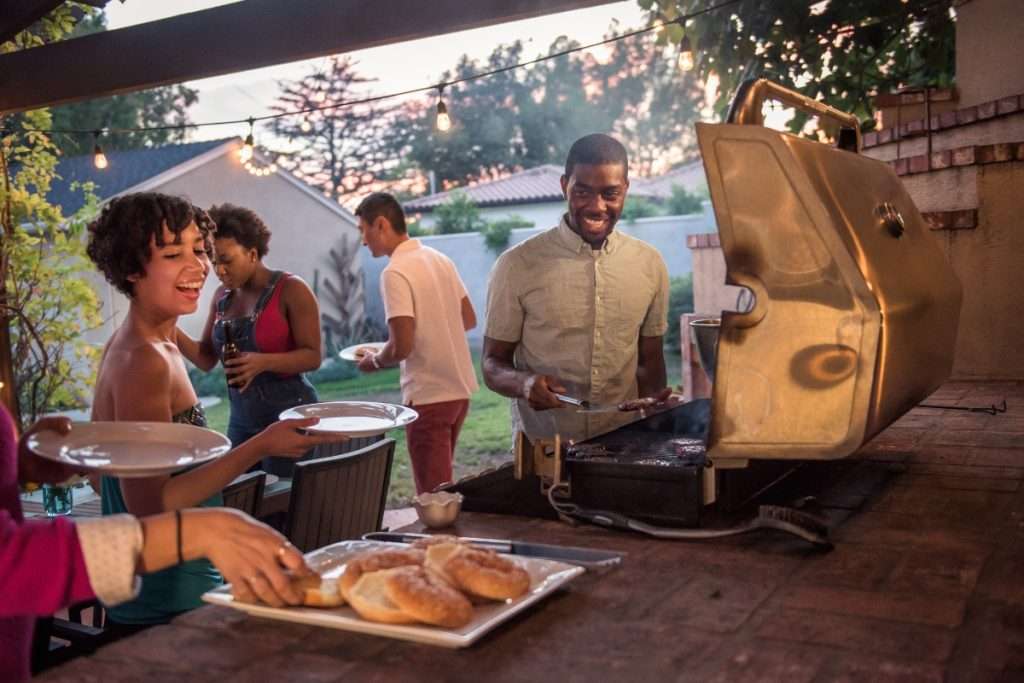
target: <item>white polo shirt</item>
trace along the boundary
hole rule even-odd
[[[381,276],[381,292],[387,319],[406,316],[415,318],[415,331],[411,354],[401,364],[401,385],[403,402],[414,406],[469,398],[478,387],[462,317],[461,301],[468,293],[452,261],[439,251],[422,245],[418,239],[410,239],[400,244],[394,251]]]

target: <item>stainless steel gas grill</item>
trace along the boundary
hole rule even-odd
[[[545,507],[523,488],[555,487],[562,510],[597,510],[609,513],[596,521],[622,527],[622,515],[661,525],[696,526],[711,503],[734,503],[799,462],[844,459],[935,390],[951,374],[961,298],[961,286],[899,179],[885,163],[858,155],[860,135],[855,118],[764,80],[746,82],[735,98],[726,124],[697,124],[697,133],[728,271],[727,283],[747,288],[754,297],[749,311],[722,311],[716,352],[701,355],[714,358],[712,399],[687,403],[586,441],[550,450],[518,447],[516,467],[455,485],[466,495],[468,509],[535,512]],[[822,118],[840,127],[836,147],[765,128],[760,111],[770,97]],[[507,481],[513,471],[521,483]]]

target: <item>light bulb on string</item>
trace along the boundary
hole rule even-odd
[[[441,132],[446,132],[450,130],[452,123],[445,103],[443,97],[444,86],[443,84],[438,87],[438,96],[436,120],[436,129]]]
[[[680,44],[680,48],[677,62],[679,69],[685,72],[693,69],[695,65],[694,54],[688,37],[684,35]]]
[[[251,116],[248,120],[249,127],[249,131],[239,152],[239,158],[243,163],[247,163],[253,158],[254,150],[254,137],[253,132],[254,124],[254,120]]]
[[[107,168],[109,164],[107,158],[104,153],[102,148],[99,143],[99,137],[101,133],[100,129],[93,132],[94,144],[94,148],[93,152],[94,158],[94,166],[98,169],[102,170]]]
[[[318,103],[324,103],[327,98],[327,94],[325,90],[318,89],[314,96],[314,100]]]
[[[302,119],[299,125],[300,130],[304,133],[310,132],[312,128],[312,124],[307,116]]]

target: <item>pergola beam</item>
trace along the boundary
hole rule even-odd
[[[305,59],[358,50],[565,11],[606,4],[610,0],[247,0],[241,2],[112,31],[104,32],[0,56],[0,114],[101,97]]]

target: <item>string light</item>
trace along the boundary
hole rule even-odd
[[[677,63],[680,70],[685,72],[693,69],[695,65],[694,54],[688,36],[684,35],[681,41]]]
[[[99,143],[99,138],[101,134],[100,129],[93,132],[94,145],[93,156],[94,166],[98,169],[106,169],[108,166],[108,160]]]
[[[152,131],[178,130],[250,123],[250,133],[246,138],[246,143],[239,152],[240,157],[246,153],[245,147],[249,147],[249,155],[254,144],[251,130],[255,122],[361,105],[444,88],[431,85],[353,100],[329,103],[293,111],[286,111],[249,118],[191,123],[115,128],[108,128],[106,132],[129,133]],[[588,44],[577,46],[518,63],[468,75],[451,81],[443,85],[453,85],[482,79],[621,41],[675,24],[686,26],[695,18],[738,4],[742,0],[723,0],[717,3],[668,21],[657,21],[648,26]],[[67,129],[22,127],[21,131],[54,134],[82,135],[92,133],[87,129]],[[906,8],[858,25],[858,29],[878,25],[913,14]],[[679,67],[684,68],[693,61],[692,49],[684,50],[688,43],[685,35],[680,46]],[[816,38],[825,39],[853,29],[846,28],[818,34]],[[437,108],[439,119],[442,113],[447,116],[449,127],[451,123],[445,103],[439,99]],[[326,101],[326,92],[319,88],[313,98],[318,102]],[[713,63],[713,58],[707,57],[708,64]],[[940,2],[935,2],[936,7],[942,6]]]
[[[443,98],[444,84],[441,84],[438,88],[438,96],[436,120],[436,129],[441,132],[446,132],[450,130],[452,123],[445,103]]]
[[[311,132],[312,125],[308,117],[303,118],[299,125],[301,131],[305,133]]]
[[[243,145],[239,152],[239,159],[244,164],[248,162],[253,158],[254,150],[254,137],[253,133],[254,125],[254,120],[251,116],[248,120],[249,128],[248,134],[244,141]]]

